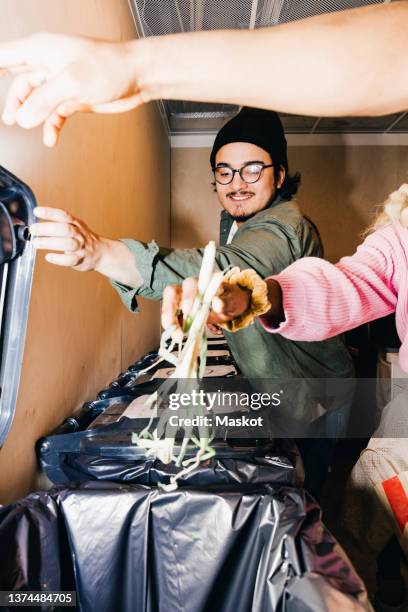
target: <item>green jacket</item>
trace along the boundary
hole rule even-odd
[[[281,271],[294,261],[304,256],[322,256],[322,247],[320,239],[314,227],[301,213],[296,201],[285,201],[277,198],[272,205],[241,225],[230,244],[225,244],[233,220],[224,210],[221,216],[221,235],[220,246],[217,250],[216,261],[219,268],[224,269],[229,266],[238,266],[242,269],[253,268],[263,278]],[[279,335],[267,333],[257,320],[253,325],[234,333],[225,332],[229,347],[243,375],[249,378],[328,378],[353,376],[353,367],[349,353],[339,337],[317,342],[292,342]],[[137,311],[136,295],[155,300],[161,299],[164,288],[170,284],[180,284],[186,277],[198,275],[204,249],[175,249],[159,248],[154,241],[146,245],[139,241],[124,239],[125,243],[135,256],[138,268],[144,280],[143,285],[136,290],[112,281],[125,305],[132,311]]]

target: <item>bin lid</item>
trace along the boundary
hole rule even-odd
[[[35,221],[33,210],[36,205],[35,198],[30,188],[0,165],[0,323],[1,327],[0,342],[0,447],[3,445],[11,426],[15,411],[25,339],[35,253],[33,245],[30,240],[29,225]]]

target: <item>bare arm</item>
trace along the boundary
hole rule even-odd
[[[408,105],[408,62],[406,58],[406,28],[408,24],[408,2],[396,2],[390,5],[379,5],[319,16],[283,25],[250,31],[205,32],[184,34],[146,40],[147,56],[151,58],[142,68],[141,87],[149,97],[209,101],[250,105],[281,111],[321,116],[356,115],[379,115],[407,109]],[[222,62],[222,69],[216,69]]]
[[[0,44],[0,75],[9,72],[19,74],[9,91],[3,116],[7,124],[17,123],[28,129],[44,122],[44,142],[50,146],[54,145],[67,117],[79,111],[121,112],[157,98],[225,102],[252,105],[281,111],[322,116],[357,115],[379,115],[407,109],[408,105],[408,63],[406,57],[406,34],[408,23],[408,2],[395,2],[387,5],[379,5],[319,16],[297,22],[251,31],[223,31],[190,33],[151,38],[123,43],[111,43],[89,39],[43,34]]]

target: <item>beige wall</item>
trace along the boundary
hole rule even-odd
[[[36,468],[34,445],[38,438],[47,434],[86,400],[91,399],[122,369],[156,344],[159,339],[159,304],[142,303],[142,313],[136,316],[127,312],[106,279],[94,273],[83,274],[46,264],[42,254],[37,257],[30,310],[27,340],[17,410],[11,433],[0,453],[0,503],[6,503],[24,494],[35,486]],[[31,186],[41,204],[65,208],[84,219],[99,233],[113,237],[132,236],[146,241],[152,238],[163,244],[169,244],[170,214],[170,152],[169,143],[156,106],[151,105],[133,112],[116,116],[78,116],[69,121],[63,133],[61,144],[53,151],[42,146],[40,130],[29,131],[0,126],[0,163],[16,174]],[[113,39],[126,39],[136,36],[126,0],[1,0],[0,41],[39,30],[86,34]],[[0,101],[4,98],[5,84],[0,83]]]
[[[306,146],[302,147],[289,147],[289,160],[292,171],[299,170],[302,174],[302,185],[299,191],[298,200],[304,212],[316,222],[322,234],[327,258],[333,261],[346,254],[351,254],[360,241],[359,233],[369,224],[376,204],[381,203],[386,195],[408,179],[408,147],[398,146],[356,146],[350,147]],[[205,244],[210,238],[218,239],[219,204],[210,184],[212,179],[209,169],[210,148],[173,148],[172,153],[172,247],[191,247]]]

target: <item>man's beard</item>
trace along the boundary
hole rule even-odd
[[[274,194],[267,202],[264,207],[260,210],[250,213],[246,215],[238,214],[234,214],[233,212],[229,212],[229,214],[234,220],[235,221],[239,223],[243,223],[252,218],[257,214],[263,210],[264,210],[269,207],[269,206],[274,200],[276,196],[276,194]],[[243,195],[252,192],[248,192],[244,191],[245,192],[232,192],[227,196],[232,195],[234,195],[240,193]]]
[[[245,222],[255,216],[259,211],[246,215],[235,215],[231,213],[230,214],[230,215],[236,222],[241,223]]]
[[[247,214],[234,214],[233,212],[229,212],[230,216],[238,223],[242,223],[248,220],[253,217],[256,213],[255,212]],[[241,195],[250,195],[248,194],[254,195],[253,192],[247,191],[233,191],[229,193],[228,192],[227,197],[240,194]]]

